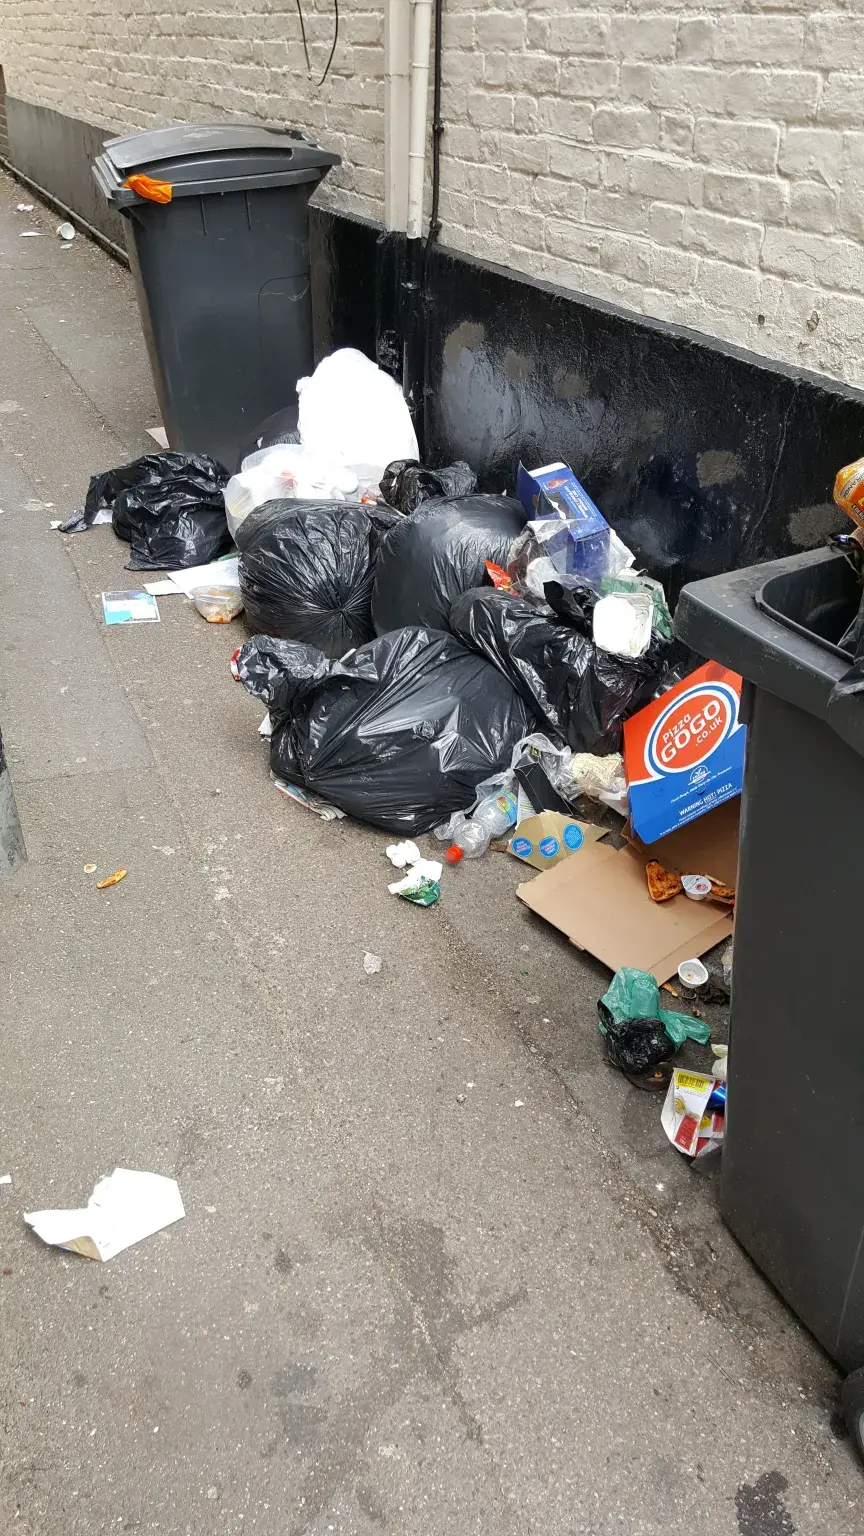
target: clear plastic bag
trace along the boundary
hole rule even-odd
[[[237,529],[251,512],[271,501],[288,499],[334,501],[361,499],[357,474],[341,465],[317,459],[298,444],[277,444],[261,449],[244,459],[240,472],[230,479],[225,489],[225,505],[228,524],[232,537],[236,537]]]

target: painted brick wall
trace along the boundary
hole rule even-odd
[[[383,29],[381,0],[341,0],[339,42],[326,84],[319,86],[333,40],[333,0],[301,0],[312,71],[308,73],[295,0],[0,0],[0,59],[9,93],[121,132],[172,122],[226,118],[255,119],[304,126],[343,157],[343,167],[331,173],[318,198],[348,211],[379,217],[383,206]]]
[[[864,376],[864,0],[700,0],[608,0],[596,10],[568,0],[445,0],[442,238],[453,247],[862,386]],[[345,157],[345,166],[324,185],[322,200],[377,219],[383,206],[383,65],[381,0],[343,0],[340,42],[328,83],[317,86],[332,39],[332,0],[303,0],[314,73],[308,77],[293,0],[134,0],[98,0],[0,0],[0,56],[10,93],[114,127],[137,127],[163,121],[238,115],[303,122]]]
[[[629,0],[583,9],[579,0],[447,1],[445,114],[444,237],[449,244],[549,279],[861,386],[864,377],[864,2],[820,6],[819,0]]]

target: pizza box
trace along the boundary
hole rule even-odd
[[[652,901],[647,888],[645,865],[651,857],[681,874],[703,872],[732,887],[736,884],[740,802],[736,797],[647,847],[635,839],[617,851],[602,841],[581,847],[578,858],[568,858],[517,888],[517,895],[527,906],[565,934],[574,945],[593,954],[614,971],[626,965],[652,973],[660,984],[674,975],[681,961],[699,956],[731,936],[733,927],[731,914],[710,901],[694,902],[682,894],[661,905]]]

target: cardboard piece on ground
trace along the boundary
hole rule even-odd
[[[606,836],[606,829],[583,822],[557,812],[545,811],[519,820],[509,844],[509,851],[522,862],[542,871],[555,865],[589,844]]]
[[[565,934],[574,945],[595,955],[614,971],[625,965],[647,971],[661,984],[675,974],[681,961],[698,956],[732,936],[732,917],[710,901],[697,903],[682,895],[660,905],[650,900],[644,866],[650,856],[683,873],[709,873],[734,886],[737,863],[738,801],[720,807],[645,850],[630,844],[618,851],[599,841],[583,847],[578,858],[568,858],[517,888],[517,895],[526,905]]]

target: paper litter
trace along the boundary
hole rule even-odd
[[[402,869],[415,865],[421,858],[421,852],[413,841],[405,841],[398,844],[389,845],[386,849],[386,856],[395,868]]]
[[[110,1176],[103,1177],[96,1185],[85,1208],[70,1210],[46,1210],[25,1214],[24,1219],[44,1242],[104,1263],[123,1250],[184,1217],[185,1213],[178,1185],[174,1179],[148,1172],[117,1168]]]

